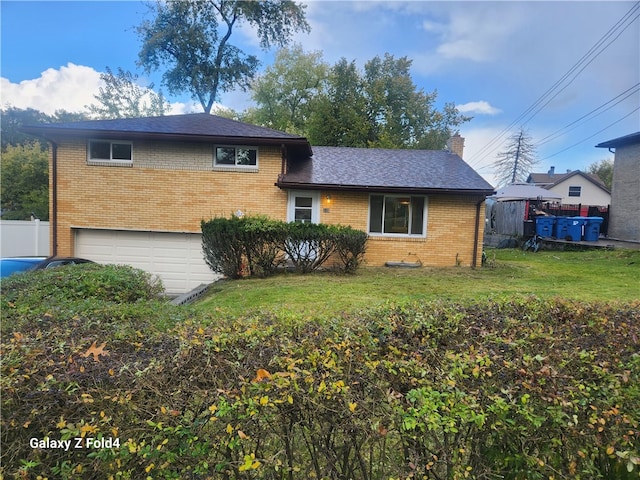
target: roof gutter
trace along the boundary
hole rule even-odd
[[[312,190],[335,191],[365,192],[370,193],[388,193],[411,194],[431,194],[454,195],[481,195],[488,196],[494,194],[496,190],[490,189],[463,189],[441,188],[423,188],[405,187],[383,186],[374,186],[352,185],[308,183],[289,182],[280,180],[274,185],[283,189],[303,189]]]
[[[33,126],[22,126],[21,131],[45,138],[46,136],[99,139],[153,140],[210,143],[246,145],[272,145],[276,143],[298,147],[304,150],[305,154],[312,155],[311,147],[305,137],[298,138],[236,136],[214,135],[187,133],[173,133],[151,132],[118,130],[66,129],[53,127]]]

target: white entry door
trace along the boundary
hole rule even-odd
[[[320,192],[298,191],[289,191],[289,198],[287,218],[288,222],[311,223],[319,223],[320,201]]]

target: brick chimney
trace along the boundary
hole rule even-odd
[[[459,157],[463,158],[464,146],[464,138],[459,135],[459,133],[457,133],[448,139],[447,144],[447,150],[453,153],[458,155]]]

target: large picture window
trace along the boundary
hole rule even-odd
[[[425,236],[426,204],[425,197],[417,196],[375,195],[370,195],[370,204],[369,233],[375,234],[394,235]]]
[[[257,148],[248,147],[216,146],[214,153],[214,165],[217,166],[242,167],[256,167],[258,162],[258,153]]]
[[[91,161],[103,162],[130,163],[132,162],[132,143],[130,142],[97,140],[89,141],[88,152],[88,160]]]

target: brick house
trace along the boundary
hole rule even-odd
[[[87,121],[30,126],[23,129],[50,142],[50,189],[51,251],[56,255],[78,255],[103,263],[126,263],[159,275],[169,293],[181,293],[213,278],[201,255],[200,221],[235,213],[267,215],[275,219],[349,225],[370,233],[366,258],[367,265],[383,265],[388,261],[420,262],[429,266],[476,265],[481,256],[485,199],[494,189],[456,154],[448,151],[431,151],[312,147],[306,138],[206,114],[193,114],[148,118]],[[454,137],[453,149],[462,139]]]

